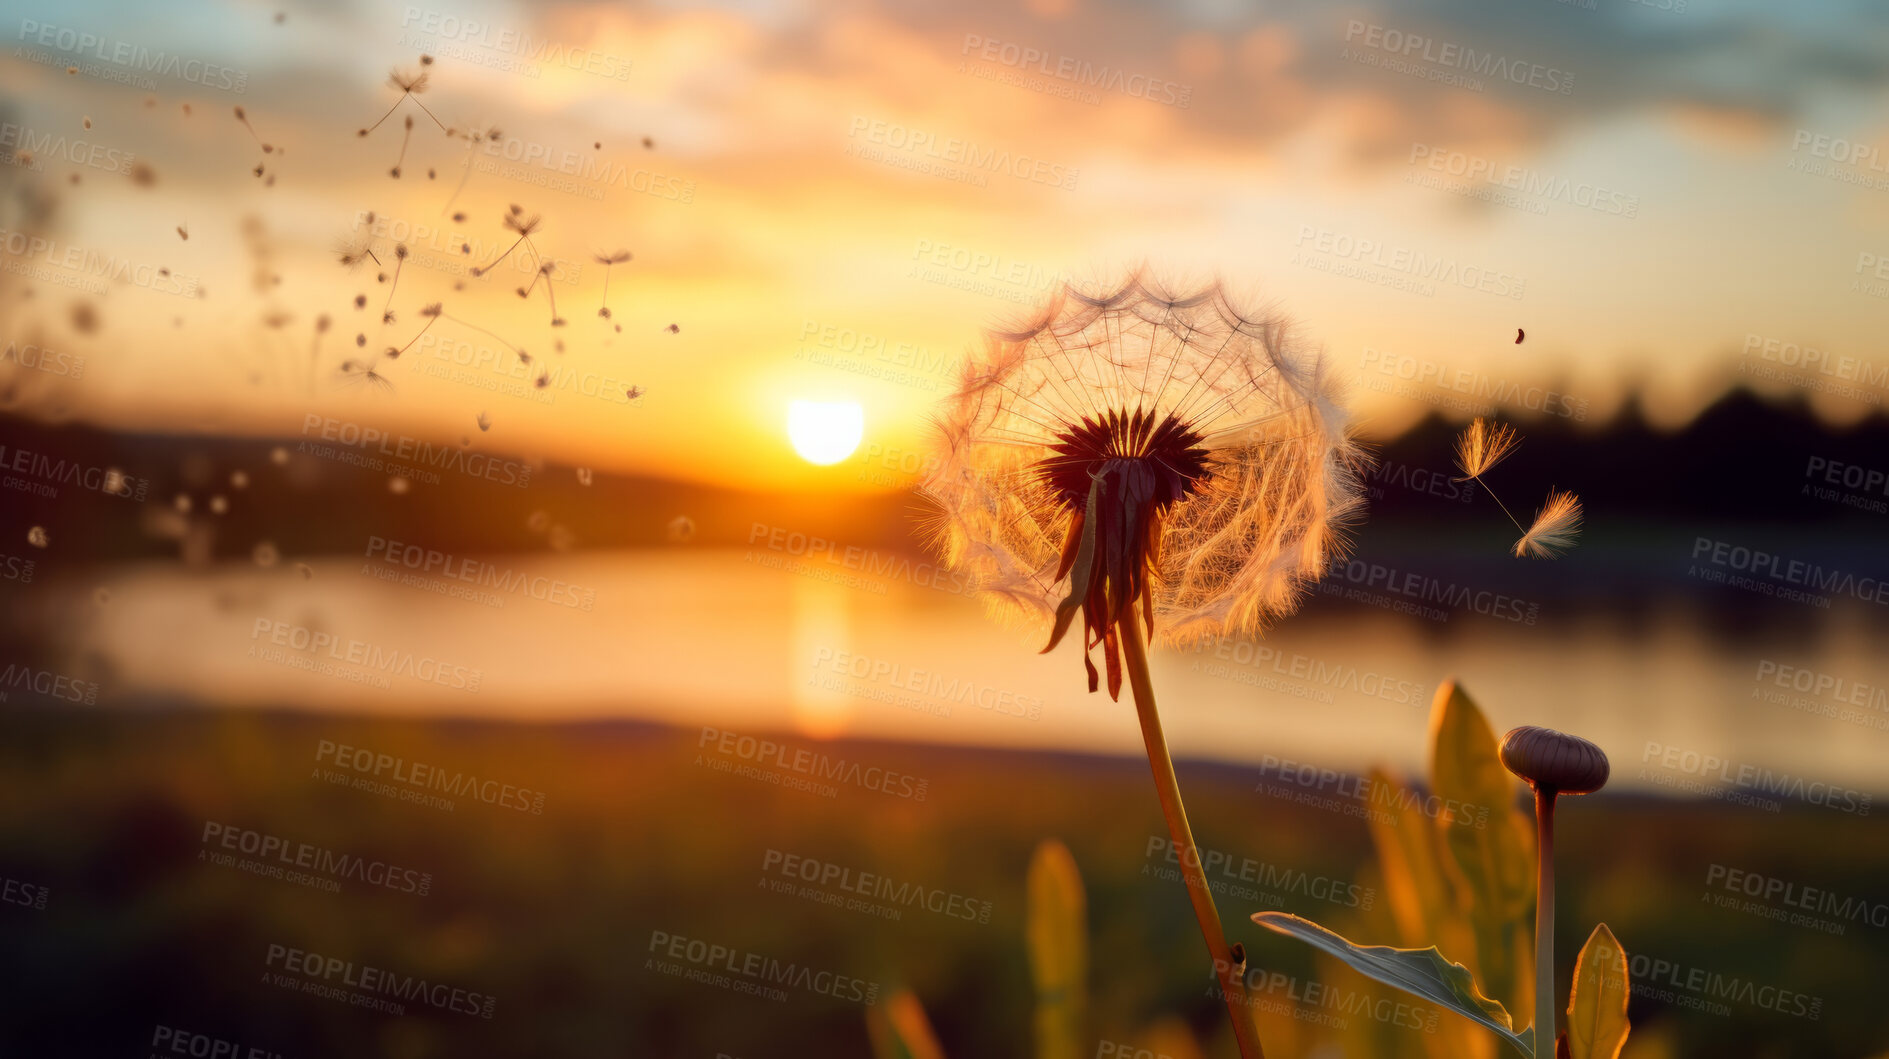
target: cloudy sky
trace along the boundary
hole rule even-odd
[[[741,485],[870,489],[860,475],[799,461],[785,438],[790,401],[858,401],[874,451],[914,449],[957,355],[1064,281],[1103,281],[1140,262],[1180,280],[1222,281],[1252,304],[1282,304],[1346,374],[1367,430],[1390,434],[1432,408],[1458,417],[1500,395],[1544,414],[1603,421],[1632,387],[1663,422],[1681,422],[1732,380],[1808,397],[1833,421],[1865,415],[1889,393],[1880,323],[1889,307],[1889,9],[1860,3],[1493,0],[1367,4],[1034,0],[1026,5],[760,2],[722,4],[28,3],[11,5],[0,69],[7,397],[36,411],[128,427],[294,435],[337,420],[585,464]],[[505,221],[541,221],[500,266],[473,277],[517,240]],[[393,70],[428,79],[411,99],[388,82]],[[339,254],[365,249],[376,257],[349,271]]]

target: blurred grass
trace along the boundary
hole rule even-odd
[[[928,779],[923,802],[841,785],[836,798],[782,788],[698,765],[697,733],[628,724],[551,726],[258,713],[13,711],[0,720],[0,876],[51,888],[44,911],[1,903],[0,1054],[142,1056],[159,1024],[296,1056],[868,1056],[864,1007],[797,989],[778,1003],[646,969],[655,930],[877,982],[881,999],[910,987],[950,1057],[1029,1055],[1035,994],[1025,948],[1026,870],[1039,839],[1061,838],[1080,867],[1089,913],[1089,1056],[1104,1042],[1136,1042],[1150,1024],[1186,1025],[1214,1056],[1232,1054],[1181,883],[1150,874],[1168,863],[1148,843],[1164,833],[1144,761],[888,744],[781,741]],[[1602,795],[1570,801],[1559,822],[1563,974],[1594,922],[1607,921],[1625,949],[1822,998],[1817,1021],[1735,1004],[1729,1018],[1635,997],[1627,1055],[1864,1056],[1889,1043],[1889,1012],[1873,996],[1889,965],[1889,931],[1858,923],[1837,937],[1717,908],[1704,900],[1706,867],[1716,862],[1881,901],[1889,850],[1879,821],[1811,810],[1774,814]],[[1292,893],[1281,906],[1221,895],[1222,914],[1256,966],[1355,992],[1372,989],[1358,976],[1317,964],[1301,945],[1264,937],[1245,917],[1268,906],[1311,916],[1368,944],[1393,928],[1363,822],[1255,793],[1255,771],[1181,762],[1181,777],[1202,847],[1376,888],[1369,914]],[[278,988],[262,980],[271,943],[439,980],[498,998],[491,1021],[416,1007],[393,1017]],[[206,819],[433,873],[424,898],[349,882],[334,894],[199,861]],[[547,792],[541,817],[461,800],[451,813],[331,785],[313,776],[322,739]],[[851,911],[762,887],[770,848],[991,902],[987,924],[907,907],[897,920]],[[1387,1027],[1352,1015],[1341,1028],[1288,1016],[1267,1019],[1269,1055],[1380,1055]]]

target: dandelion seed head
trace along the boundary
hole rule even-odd
[[[1463,471],[1464,479],[1478,478],[1498,464],[1519,447],[1521,439],[1513,428],[1506,424],[1494,424],[1482,417],[1476,417],[1457,440],[1457,467]]]
[[[1582,507],[1577,497],[1567,491],[1552,491],[1525,534],[1515,544],[1513,554],[1518,557],[1555,558],[1574,546],[1577,542],[1582,521]]]
[[[1289,612],[1342,546],[1339,530],[1358,505],[1357,462],[1335,380],[1322,354],[1301,344],[1281,313],[1240,311],[1218,284],[1182,295],[1137,272],[1116,289],[1096,293],[1068,285],[1024,324],[993,332],[961,368],[958,386],[935,418],[935,451],[923,487],[938,509],[928,528],[942,554],[1001,615],[1034,624],[1050,621],[1068,592],[1091,483],[1103,480],[1125,514],[1096,549],[1116,558],[1106,597],[1117,610],[1136,603],[1168,640],[1251,633]],[[1103,615],[1090,643],[1112,636],[1113,615]]]

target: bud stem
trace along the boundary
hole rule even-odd
[[[1554,966],[1553,953],[1554,911],[1553,828],[1556,791],[1552,788],[1535,787],[1538,828],[1538,888],[1535,936],[1536,971],[1535,980],[1535,1059],[1556,1059]]]
[[[1191,904],[1210,953],[1242,1059],[1265,1059],[1252,1015],[1246,1003],[1243,960],[1236,960],[1228,943],[1202,867],[1202,861],[1188,823],[1175,772],[1160,723],[1137,609],[1132,606],[1126,608],[1118,626],[1124,659],[1162,812],[1179,856]]]

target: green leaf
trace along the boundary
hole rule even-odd
[[[1444,958],[1436,948],[1402,949],[1380,946],[1359,946],[1309,920],[1283,912],[1263,912],[1252,915],[1253,921],[1273,931],[1303,941],[1334,956],[1361,973],[1376,980],[1447,1007],[1495,1032],[1529,1059],[1534,1059],[1534,1050],[1529,1039],[1513,1032],[1511,1019],[1504,1006],[1480,993],[1468,969]]]
[[[868,1033],[875,1059],[944,1059],[944,1053],[918,999],[908,990],[900,989],[884,1002],[867,1010]]]
[[[1431,719],[1433,792],[1453,809],[1441,814],[1436,824],[1444,839],[1446,869],[1459,884],[1458,906],[1468,917],[1476,933],[1475,967],[1491,996],[1522,1009],[1533,1003],[1530,908],[1533,896],[1534,843],[1531,816],[1517,806],[1518,783],[1500,763],[1497,739],[1477,704],[1452,680],[1437,688]]]
[[[1596,926],[1577,958],[1569,1002],[1567,1042],[1571,1059],[1617,1059],[1629,1033],[1627,1010],[1629,995],[1628,965],[1625,954],[1605,923]]]
[[[1038,1059],[1076,1059],[1085,1051],[1083,1028],[1087,967],[1086,899],[1080,874],[1071,852],[1059,841],[1045,840],[1037,846],[1028,869],[1026,938],[1037,1001],[1035,1020]]]

